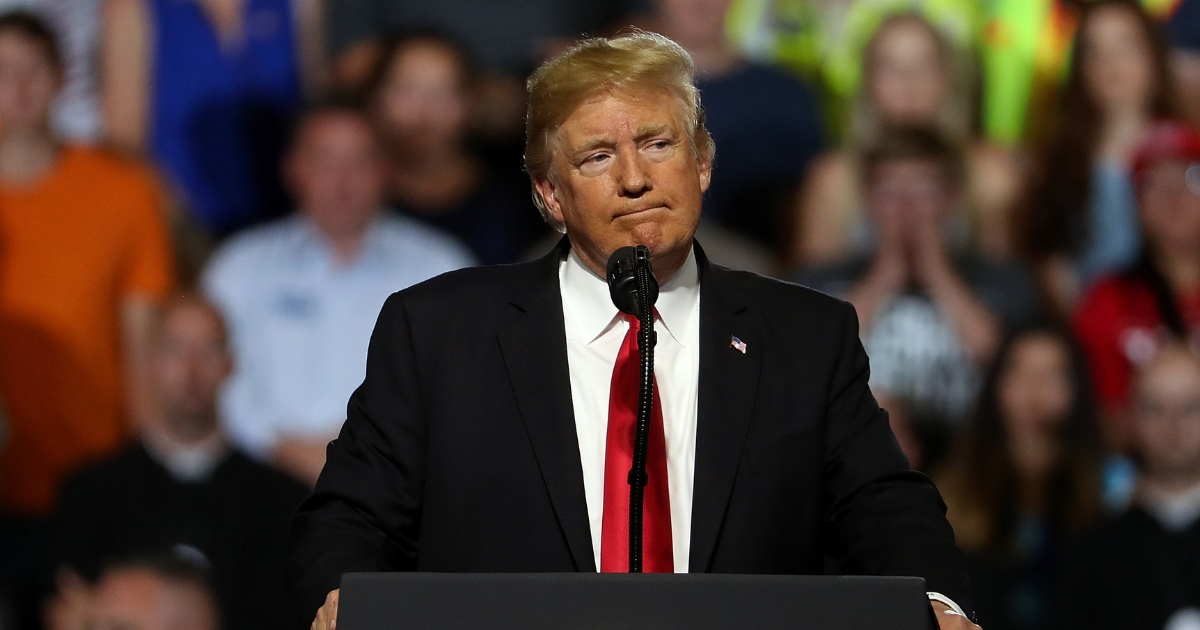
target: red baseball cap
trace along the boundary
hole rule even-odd
[[[1173,119],[1154,123],[1143,137],[1134,154],[1131,169],[1136,184],[1140,189],[1145,174],[1150,168],[1164,161],[1200,162],[1200,131],[1188,124]]]

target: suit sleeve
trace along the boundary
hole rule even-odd
[[[415,569],[421,498],[425,466],[425,428],[415,354],[403,300],[399,294],[391,296],[383,307],[369,345],[365,380],[349,399],[347,419],[338,438],[327,447],[327,461],[313,493],[301,504],[292,520],[288,555],[287,582],[294,609],[308,624],[330,590],[338,588],[342,573],[365,571],[399,571]]]
[[[859,338],[857,317],[852,307],[846,304],[840,342],[842,346],[831,382],[826,423],[824,505],[827,546],[846,574],[923,576],[927,581],[927,589],[951,598],[973,617],[965,560],[954,542],[952,529],[945,517],[945,504],[933,483],[924,475],[911,470],[890,428],[886,412],[880,408],[868,388],[869,372],[868,359]]]

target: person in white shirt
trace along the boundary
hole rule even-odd
[[[325,445],[335,436],[346,416],[345,401],[362,380],[368,341],[380,308],[389,294],[445,272],[474,264],[466,248],[450,237],[414,221],[386,213],[382,205],[384,177],[380,148],[369,121],[355,105],[329,102],[309,110],[298,123],[294,143],[285,162],[285,176],[299,207],[295,215],[234,237],[217,251],[201,278],[204,290],[223,311],[231,327],[236,370],[221,400],[226,429],[234,443],[255,456],[274,463],[312,485],[325,461]]]

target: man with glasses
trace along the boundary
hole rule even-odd
[[[1083,542],[1063,570],[1058,620],[1047,627],[1137,630],[1180,630],[1200,628],[1200,361],[1185,345],[1166,345],[1146,364],[1136,380],[1131,408],[1132,447],[1139,463],[1140,475],[1133,507]]]

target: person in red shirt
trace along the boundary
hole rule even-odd
[[[1136,151],[1132,167],[1139,200],[1139,216],[1144,234],[1143,253],[1139,262],[1130,269],[1100,280],[1087,295],[1074,316],[1074,328],[1088,359],[1097,396],[1109,419],[1106,434],[1111,446],[1118,449],[1124,443],[1123,417],[1134,370],[1152,359],[1164,342],[1174,339],[1186,342],[1194,348],[1200,347],[1200,130],[1178,122],[1162,122],[1151,128]]]

